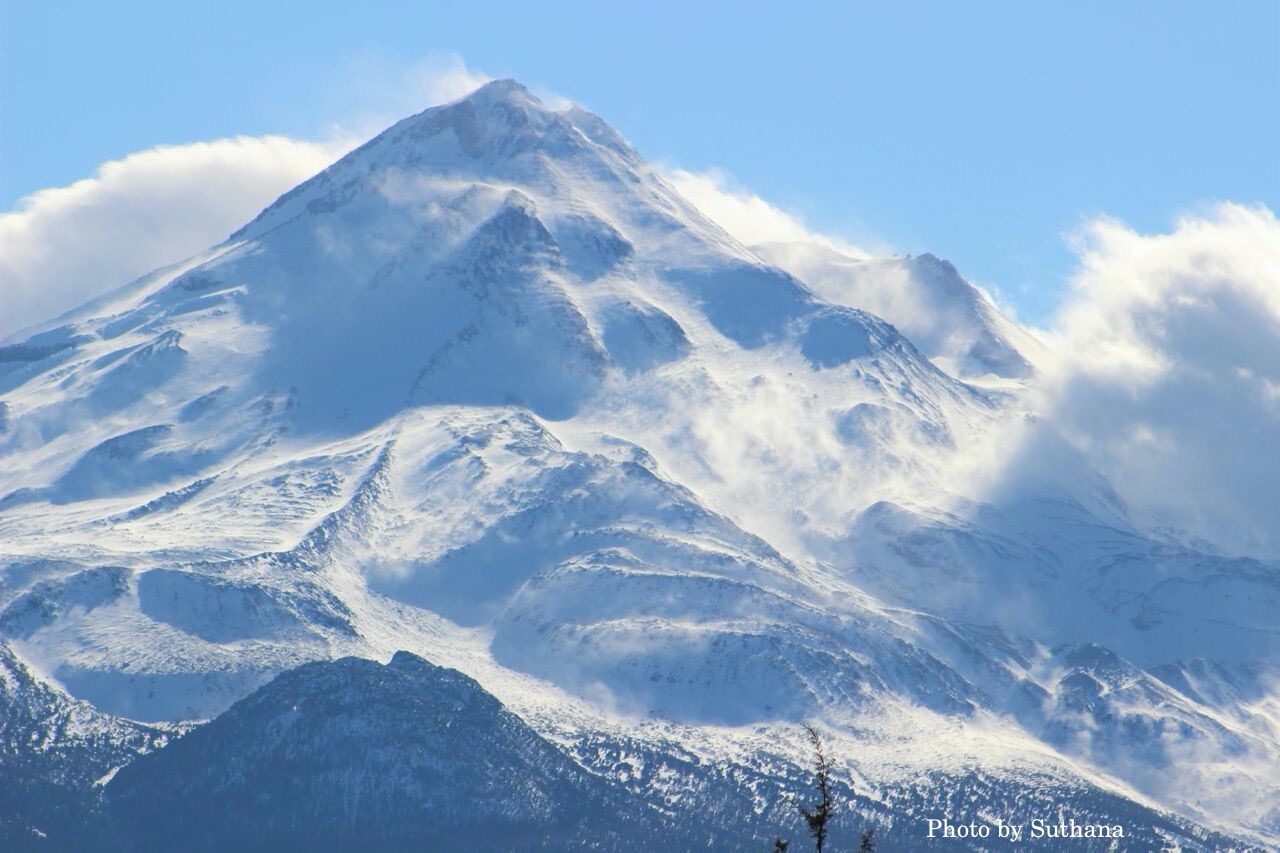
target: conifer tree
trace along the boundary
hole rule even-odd
[[[822,853],[827,835],[827,824],[831,816],[833,804],[830,789],[830,763],[825,753],[821,739],[817,731],[811,724],[805,723],[803,727],[813,747],[815,758],[816,787],[819,793],[819,800],[810,809],[802,805],[799,808],[808,825],[809,831],[815,842],[817,853]]]

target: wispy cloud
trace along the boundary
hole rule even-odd
[[[408,62],[378,53],[362,53],[348,58],[340,64],[331,94],[333,114],[340,116],[332,131],[337,135],[369,138],[396,121],[425,109],[461,98],[495,78],[484,72],[470,67],[455,53],[431,53]]]
[[[748,246],[769,243],[803,243],[829,247],[856,258],[869,257],[869,252],[833,235],[823,233],[807,226],[799,214],[782,209],[737,184],[724,172],[714,169],[703,172],[691,172],[675,167],[664,170],[665,178],[703,214],[714,221],[740,242]]]

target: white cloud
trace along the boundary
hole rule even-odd
[[[771,243],[810,243],[835,249],[851,257],[860,258],[871,257],[867,252],[834,236],[820,233],[809,228],[798,215],[781,209],[737,185],[724,172],[714,169],[699,174],[672,167],[663,172],[665,178],[703,214],[718,224],[742,244],[749,246]]]
[[[1151,520],[1185,529],[1232,553],[1280,554],[1280,451],[1280,221],[1266,208],[1223,204],[1204,216],[1182,218],[1169,235],[1142,235],[1113,220],[1096,220],[1080,234],[1081,266],[1050,338],[1061,359],[1046,379],[1047,415],[1079,449],[1086,453],[1134,509]]]
[[[155,147],[102,165],[94,176],[65,187],[42,190],[21,200],[14,211],[0,215],[0,339],[73,308],[158,267],[181,260],[219,242],[289,188],[326,167],[352,144],[348,140],[321,144],[270,136],[259,138],[241,137],[187,145]]]

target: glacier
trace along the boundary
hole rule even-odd
[[[0,344],[0,729],[6,737],[3,767],[64,790],[86,827],[141,820],[152,791],[212,785],[232,767],[258,767],[283,702],[403,678],[381,703],[343,705],[367,738],[404,739],[401,700],[441,682],[488,711],[475,721],[521,779],[562,793],[530,792],[522,834],[560,807],[613,812],[682,846],[738,846],[801,833],[784,802],[786,784],[802,786],[807,759],[796,723],[818,719],[828,733],[851,826],[876,825],[883,849],[919,849],[926,817],[1024,819],[1065,808],[1080,822],[1105,814],[1131,827],[1137,849],[1280,845],[1280,568],[1148,529],[1036,404],[1041,343],[937,257],[856,259],[808,246],[744,246],[691,205],[608,124],[580,107],[549,108],[515,81],[495,81],[458,101],[406,118],[285,195],[222,243]],[[13,844],[47,848],[50,817],[16,800],[2,824]],[[391,785],[383,801],[409,843],[424,820]],[[339,800],[364,789],[337,776],[311,795]],[[546,820],[543,831],[599,840],[601,829]],[[221,744],[223,767],[196,767],[200,739]]]

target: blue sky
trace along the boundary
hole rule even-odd
[[[952,259],[970,277],[996,289],[1029,321],[1043,320],[1057,303],[1075,260],[1063,237],[1086,219],[1108,213],[1143,231],[1168,231],[1176,215],[1222,199],[1280,207],[1280,1],[1194,2],[760,3],[326,3],[4,3],[0,4],[0,211],[31,191],[88,177],[100,163],[160,144],[269,133],[316,139],[402,104],[395,90],[406,71],[423,56],[456,53],[473,69],[561,93],[602,114],[652,160],[690,170],[723,169],[745,188],[804,217],[809,225],[863,243],[879,241],[906,252],[930,251]]]

